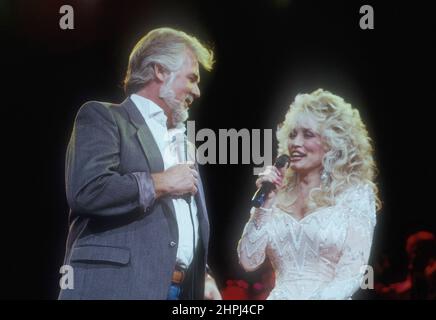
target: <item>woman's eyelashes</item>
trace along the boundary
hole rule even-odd
[[[311,138],[316,136],[316,135],[312,130],[308,129],[303,129],[301,130],[304,138]],[[295,139],[296,138],[298,134],[298,130],[293,130],[289,135],[290,140],[291,139]]]
[[[304,137],[307,138],[315,137],[315,133],[313,132],[309,129],[304,129],[303,132]]]

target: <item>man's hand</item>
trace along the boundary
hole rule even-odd
[[[167,195],[180,196],[186,194],[190,194],[195,195],[197,191],[198,179],[198,172],[193,169],[193,163],[186,164],[179,164],[172,167],[160,173],[156,173],[151,175],[154,183],[156,198]]]
[[[205,287],[204,298],[207,300],[222,300],[222,297],[214,279],[208,274],[206,272],[205,281]]]

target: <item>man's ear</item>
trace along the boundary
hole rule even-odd
[[[164,82],[166,78],[168,75],[168,71],[163,67],[159,64],[155,63],[153,67],[154,69],[155,78],[162,82]]]

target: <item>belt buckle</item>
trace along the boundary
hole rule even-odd
[[[185,269],[177,265],[176,266],[173,272],[172,277],[172,282],[176,284],[180,284],[184,281],[186,273]]]

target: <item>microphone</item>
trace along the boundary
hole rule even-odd
[[[264,181],[261,186],[256,192],[253,197],[251,201],[253,207],[258,208],[262,206],[265,202],[269,193],[274,189],[275,189],[275,185],[272,183],[268,181]],[[290,159],[288,155],[283,154],[278,157],[275,162],[274,165],[277,169],[280,169],[286,166],[290,161]]]
[[[186,135],[182,135],[184,136],[184,141],[183,139],[184,145],[184,154],[185,162],[189,161],[188,160],[188,150],[187,139]],[[187,194],[183,195],[184,200],[190,205],[191,201],[191,194]]]
[[[177,156],[177,160],[179,164],[186,163],[188,162],[188,148],[187,139],[186,135],[182,132],[177,132],[173,137],[173,142],[175,143],[175,147]],[[191,201],[191,194],[188,193],[181,196],[189,205]]]
[[[182,164],[187,162],[186,154],[185,149],[185,143],[184,138],[185,138],[183,133],[176,133],[173,137],[174,148],[175,150],[176,156],[176,160],[178,164]]]

